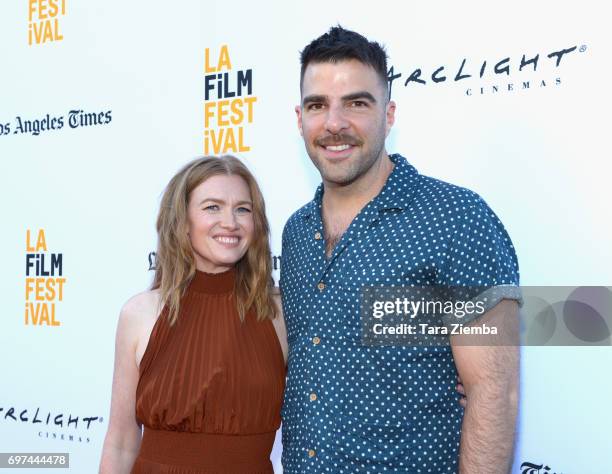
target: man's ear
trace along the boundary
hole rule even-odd
[[[301,136],[303,136],[302,123],[302,109],[300,105],[296,105],[298,106],[295,106],[295,113],[296,111],[298,129]]]
[[[388,135],[395,121],[395,117],[396,103],[393,101],[389,101],[386,106],[386,131],[385,136],[389,136]]]

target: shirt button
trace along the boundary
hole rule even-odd
[[[308,451],[308,455],[311,459],[312,458],[316,455],[316,451],[312,449],[309,449]]]
[[[315,392],[311,393],[309,397],[310,399],[310,401],[315,401],[317,400],[317,396]]]
[[[317,286],[317,288],[321,291],[323,291],[325,288],[325,284],[323,282],[319,282]]]
[[[316,232],[314,236],[314,237],[316,240],[320,240],[322,238],[322,234],[320,232]]]
[[[312,338],[312,342],[314,345],[318,345],[321,341],[319,337],[316,336]]]

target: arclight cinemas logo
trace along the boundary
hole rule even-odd
[[[23,407],[0,405],[0,425],[4,430],[18,424],[36,427],[39,438],[82,443],[90,443],[92,434],[100,433],[98,426],[104,423],[103,417],[95,415],[81,416],[70,413],[44,409],[40,407]]]
[[[560,74],[562,67],[572,63],[572,58],[579,54],[587,51],[587,45],[556,49],[547,53],[534,52],[515,57],[508,56],[492,60],[488,59],[475,60],[465,57],[451,64],[442,64],[429,70],[419,67],[413,69],[409,76],[397,70],[393,64],[388,71],[388,77],[390,93],[394,82],[403,79],[403,87],[408,88],[413,88],[425,86],[435,86],[445,83],[454,83],[461,84],[463,92],[466,96],[482,95],[548,87],[552,85],[559,86],[563,82]],[[520,78],[516,75],[521,74]]]

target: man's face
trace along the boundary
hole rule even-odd
[[[374,69],[356,60],[349,60],[336,63],[325,62],[308,64],[304,74],[302,89],[302,105],[296,107],[299,130],[304,139],[308,155],[320,172],[324,183],[341,186],[351,184],[368,172],[374,163],[384,155],[384,142],[394,121],[395,103],[386,101],[386,89]]]

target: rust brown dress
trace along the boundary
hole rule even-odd
[[[174,326],[170,327],[165,308],[156,322],[140,365],[140,375],[136,396],[136,416],[144,426],[142,444],[131,473],[198,474],[273,474],[270,456],[276,432],[280,425],[280,412],[285,381],[285,365],[281,348],[271,321],[258,322],[252,313],[247,314],[243,324],[238,317],[233,292],[235,273],[234,269],[215,275],[197,272],[181,302],[179,317]]]

